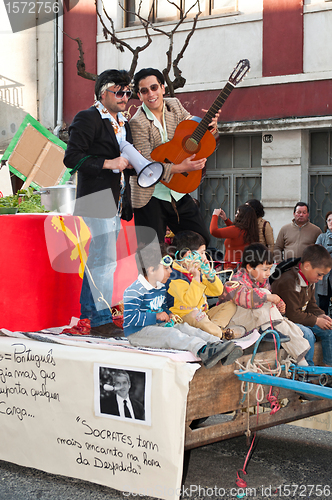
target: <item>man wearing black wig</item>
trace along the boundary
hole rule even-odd
[[[83,217],[91,232],[91,240],[88,259],[85,268],[80,300],[81,306],[81,318],[89,318],[91,325],[91,335],[107,337],[122,336],[122,331],[113,324],[111,310],[114,272],[116,267],[116,242],[120,227],[120,220],[124,197],[130,202],[129,176],[131,172],[128,160],[120,155],[120,144],[124,139],[132,144],[132,137],[128,123],[122,113],[125,109],[131,95],[129,73],[123,70],[106,70],[98,76],[95,86],[96,103],[88,109],[81,111],[76,115],[69,129],[69,140],[64,159],[65,166],[78,174],[77,195],[74,213]]]

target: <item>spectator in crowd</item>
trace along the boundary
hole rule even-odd
[[[257,218],[259,235],[259,243],[265,245],[272,253],[274,249],[274,241],[273,230],[268,220],[263,219],[265,213],[264,208],[262,204],[259,200],[255,199],[250,199],[245,203],[250,206],[255,210]]]
[[[303,252],[307,246],[315,243],[321,231],[319,227],[309,222],[309,208],[307,204],[303,202],[298,202],[294,208],[294,218],[291,223],[283,226],[280,230],[275,244],[274,253],[274,258],[276,262],[280,262],[285,259],[292,258],[302,257]]]
[[[324,310],[325,314],[328,315],[330,300],[332,293],[332,276],[331,271],[324,276],[322,280],[317,283],[316,289],[318,297],[318,304],[321,309]],[[332,211],[328,211],[325,217],[325,232],[319,235],[316,241],[316,244],[319,244],[326,248],[332,256]]]
[[[313,365],[314,346],[315,336],[321,340],[323,353],[323,360],[326,366],[332,366],[332,319],[328,316],[318,307],[315,297],[315,285],[322,279],[324,275],[330,272],[332,265],[332,258],[326,249],[320,245],[312,244],[304,250],[298,267],[293,266],[272,283],[272,292],[280,296],[286,304],[286,314],[287,318],[298,325],[311,345],[311,349],[305,357],[309,365]]]
[[[210,225],[210,231],[212,235],[218,238],[225,238],[225,264],[224,269],[230,269],[235,268],[237,264],[242,261],[242,256],[245,246],[258,241],[259,237],[257,217],[254,209],[248,205],[241,205],[236,212],[234,223],[229,219],[227,217],[223,209],[219,208],[213,211],[212,219]],[[218,227],[218,221],[219,217],[224,221],[227,227],[221,228]]]

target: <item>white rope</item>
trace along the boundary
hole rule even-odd
[[[242,364],[237,360],[235,362],[239,368],[236,370],[234,370],[234,374],[252,373],[265,374],[280,377],[282,371],[281,366],[278,360],[276,360],[277,364],[276,368],[271,368],[267,361],[255,361],[252,363],[251,358],[247,361],[246,365]],[[241,386],[241,393],[246,396],[249,401],[249,395],[253,388],[255,383],[242,381]],[[257,387],[255,396],[256,398],[256,402],[261,403],[264,399],[265,396],[263,384],[256,383]],[[294,359],[289,356],[283,361],[285,368],[286,377],[290,378],[292,374],[289,370],[290,365],[294,363]]]

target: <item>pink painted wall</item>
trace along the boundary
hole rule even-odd
[[[303,73],[303,0],[263,0],[263,76],[271,76]]]
[[[332,100],[332,80],[325,80],[321,81],[293,83],[245,88],[235,88],[226,101],[222,109],[220,117],[220,121],[258,120],[272,118],[300,117],[309,116],[319,116],[330,115],[332,111],[330,107]],[[193,115],[204,116],[201,108],[208,109],[217,97],[219,91],[204,91],[206,92],[183,93],[177,95],[183,104]]]
[[[97,74],[97,48],[96,44],[97,26],[97,20],[94,0],[81,0],[77,3],[69,0],[69,8],[64,15],[64,31],[68,36],[64,35],[64,101],[63,105],[64,113],[64,120],[68,126],[77,112],[88,107],[93,104],[94,92],[94,81],[88,80],[78,76],[76,65],[79,57],[78,44],[73,38],[80,38],[83,43],[84,58],[87,72]]]

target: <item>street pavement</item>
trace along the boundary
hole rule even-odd
[[[192,450],[187,478],[182,491],[182,498],[190,500],[201,499],[212,500],[240,498],[262,500],[269,498],[293,498],[297,499],[332,498],[332,479],[331,474],[332,452],[332,433],[286,425],[282,425],[261,431],[255,437],[255,448],[246,468],[247,475],[240,474],[246,480],[247,486],[236,485],[237,470],[243,468],[248,449],[245,436],[243,436]],[[114,500],[137,499],[134,495],[127,496],[113,489],[75,479],[58,476],[0,461],[0,500]],[[142,496],[142,500],[150,499],[150,497]]]

